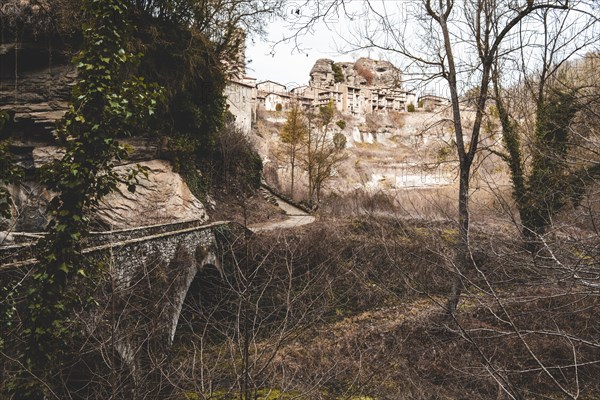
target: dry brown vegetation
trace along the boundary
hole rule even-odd
[[[394,128],[400,128],[404,126],[405,121],[405,114],[397,111],[388,111],[388,117],[390,122]]]
[[[363,396],[372,399],[416,399],[449,398],[490,399],[595,398],[599,393],[600,335],[597,326],[600,304],[597,289],[586,284],[582,274],[591,274],[598,260],[594,249],[598,237],[576,242],[555,238],[548,241],[545,251],[535,258],[525,250],[516,227],[476,225],[471,234],[471,256],[475,267],[463,276],[466,290],[454,318],[448,316],[445,309],[454,269],[452,260],[459,239],[455,225],[451,220],[400,219],[389,211],[399,209],[394,198],[381,193],[372,196],[362,194],[345,201],[344,218],[330,216],[322,222],[295,232],[277,232],[255,237],[249,243],[251,266],[258,261],[265,278],[274,284],[260,292],[262,300],[273,299],[270,315],[252,319],[260,322],[252,332],[252,354],[256,357],[250,380],[259,388],[270,388],[298,399],[348,399]],[[204,382],[205,387],[226,387],[229,393],[237,393],[240,370],[232,368],[240,362],[239,355],[225,361],[224,354],[235,355],[235,343],[222,338],[207,349],[203,362],[196,360],[195,369],[210,368],[212,383]],[[195,341],[202,329],[216,329],[205,320],[204,325],[193,325],[180,340],[181,355],[189,354],[189,344]],[[197,288],[198,293],[217,298],[210,286]]]
[[[284,220],[286,218],[284,212],[278,207],[266,201],[260,191],[252,196],[245,198],[240,197],[222,190],[214,190],[212,199],[219,207],[209,211],[211,221],[234,221],[243,224],[251,225],[263,222]]]
[[[367,113],[369,114],[365,114],[365,123],[366,131],[374,133],[377,132],[380,127],[382,127],[381,120],[382,116],[378,114],[374,113]]]
[[[466,287],[454,318],[446,314],[446,300],[451,287],[458,234],[455,223],[441,214],[435,219],[402,217],[402,203],[383,193],[358,193],[350,198],[336,200],[321,221],[297,230],[276,231],[250,236],[224,231],[220,241],[223,252],[222,270],[208,267],[199,272],[187,296],[172,349],[150,354],[148,385],[136,386],[140,398],[225,400],[249,393],[246,398],[269,399],[461,399],[550,399],[567,398],[594,399],[600,394],[600,371],[599,290],[594,285],[598,262],[598,237],[587,230],[586,240],[572,240],[560,234],[547,238],[546,246],[535,258],[526,250],[515,226],[475,225],[471,232],[471,256],[475,267],[462,277]],[[111,392],[110,383],[117,383],[115,398],[128,398],[133,388],[127,366],[114,364],[110,341],[99,344],[92,332],[82,332],[85,356],[63,371],[66,384],[72,385],[71,398],[106,398]],[[140,276],[138,291],[127,300],[140,305],[164,293],[159,270],[149,264],[148,277]],[[16,365],[5,360],[2,371],[8,382]]]

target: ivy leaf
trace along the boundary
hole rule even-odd
[[[69,268],[67,264],[64,262],[60,264],[58,268],[59,270],[65,273],[67,273],[69,272]]]

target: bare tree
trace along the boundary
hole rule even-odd
[[[454,131],[459,164],[458,221],[460,236],[455,258],[456,279],[448,301],[448,313],[454,315],[462,289],[461,272],[471,268],[473,264],[470,253],[469,236],[470,217],[469,212],[469,200],[472,169],[479,146],[493,70],[496,60],[515,49],[527,47],[527,43],[519,41],[518,26],[532,22],[532,16],[545,10],[558,10],[567,11],[574,7],[569,1],[530,1],[504,2],[492,0],[456,2],[452,0],[424,0],[419,4],[407,8],[403,2],[397,7],[383,3],[379,5],[373,1],[367,1],[363,13],[362,20],[367,21],[351,41],[354,48],[376,48],[394,53],[404,57],[423,82],[443,82],[449,93],[452,114],[451,121]],[[473,119],[469,126],[465,124],[465,116],[461,107],[460,96],[463,89],[474,86],[478,88]],[[339,11],[346,4],[342,1],[336,3]],[[410,36],[407,31],[407,26],[416,29]]]
[[[513,184],[513,195],[520,217],[523,235],[531,242],[544,233],[558,212],[571,200],[577,202],[587,185],[599,172],[598,158],[592,144],[594,133],[589,128],[593,124],[598,106],[598,81],[590,67],[598,56],[590,52],[582,59],[570,61],[597,41],[598,37],[593,31],[599,20],[584,9],[558,14],[549,10],[539,13],[540,32],[523,32],[520,36],[541,36],[542,45],[527,52],[521,51],[515,59],[498,60],[493,76],[495,99],[502,130],[505,153],[498,153],[509,167]],[[513,82],[510,88],[502,89],[503,74],[498,71],[508,69],[515,63],[519,66],[506,81]],[[532,53],[536,54],[536,70],[528,69],[526,60],[532,58]]]
[[[298,155],[302,145],[305,141],[308,133],[308,128],[303,114],[298,103],[294,102],[291,109],[288,113],[286,122],[280,134],[280,138],[287,148],[287,151],[290,163],[291,175],[291,185],[290,194],[293,199],[294,195],[294,183],[295,171]]]
[[[300,237],[293,233],[275,231],[262,236],[252,236],[224,234],[222,240],[224,253],[222,270],[208,269],[200,272],[190,290],[178,329],[175,346],[187,359],[194,353],[193,362],[181,370],[184,382],[197,393],[208,398],[227,395],[244,400],[254,399],[271,391],[286,390],[286,377],[282,378],[274,366],[282,357],[282,350],[299,339],[332,312],[335,306],[328,292],[331,286],[336,254],[316,254],[314,246],[309,245],[317,238]]]
[[[315,201],[319,204],[321,197],[321,192],[324,185],[333,176],[335,167],[341,163],[345,158],[343,151],[346,145],[346,140],[342,133],[333,133],[330,129],[334,114],[334,107],[331,101],[328,104],[319,108],[318,114],[309,111],[307,115],[308,123],[308,132],[305,142],[305,149],[302,162],[305,169],[308,175],[308,197],[310,203]]]

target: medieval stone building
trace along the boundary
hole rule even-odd
[[[308,85],[299,86],[288,91],[285,85],[269,80],[256,83],[252,91],[249,85],[254,81],[247,78],[230,80],[227,92],[229,109],[235,116],[237,125],[247,133],[250,129],[249,121],[255,121],[257,111],[260,107],[266,111],[286,111],[294,102],[306,109],[317,108],[332,103],[337,111],[354,115],[362,115],[374,112],[406,111],[409,104],[416,106],[416,98],[414,93],[403,90],[401,71],[388,61],[373,60],[368,58],[361,58],[355,62],[346,62],[336,63],[328,59],[318,59],[310,72],[310,80]],[[252,93],[254,98],[247,97]],[[241,104],[242,100],[248,103]]]

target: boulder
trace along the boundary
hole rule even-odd
[[[204,221],[208,219],[204,206],[192,193],[179,174],[174,172],[167,161],[159,160],[153,160],[139,163],[139,165],[148,169],[148,177],[142,177],[134,193],[130,193],[123,184],[119,186],[119,191],[111,193],[102,200],[101,204],[94,217],[94,221],[108,229],[120,229],[138,226],[152,225],[171,222],[190,220],[200,220]],[[116,168],[124,173],[130,168],[135,168],[135,165],[125,165]]]
[[[391,63],[384,60],[375,60],[367,58],[359,58],[354,65],[354,69],[359,76],[364,74],[363,70],[372,75],[371,85],[377,87],[382,87],[386,88],[391,87],[399,87],[401,81],[400,70]]]
[[[102,200],[99,208],[92,218],[94,229],[117,229],[189,220],[199,220],[204,221],[208,219],[204,206],[192,193],[179,174],[173,171],[169,163],[162,160],[152,160],[138,163],[142,166],[148,168],[148,178],[142,176],[134,194],[130,193],[124,185],[120,185],[117,192],[111,193]],[[13,219],[0,221],[0,230],[5,229],[22,232],[43,232],[48,222],[47,205],[55,195],[39,182],[27,180],[18,185],[9,185],[8,189],[14,202]],[[44,152],[38,151],[38,163],[43,157],[47,161],[55,157],[60,148],[49,146]],[[126,173],[129,168],[135,168],[135,163],[116,167],[119,172]]]

